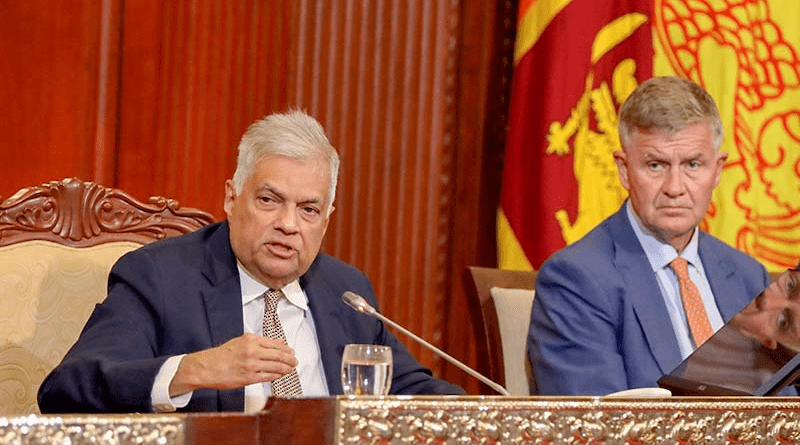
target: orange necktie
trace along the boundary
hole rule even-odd
[[[687,316],[690,330],[696,345],[698,347],[714,334],[699,291],[694,283],[690,279],[688,271],[688,263],[684,258],[678,257],[670,263],[670,266],[677,276],[679,280],[680,292],[683,306]]]

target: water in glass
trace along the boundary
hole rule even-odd
[[[347,345],[343,354],[342,363],[342,379],[343,391],[345,395],[387,395],[391,386],[392,366],[392,359],[391,350],[388,346],[368,345]]]

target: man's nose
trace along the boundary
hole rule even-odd
[[[666,176],[662,185],[662,189],[664,193],[670,196],[679,196],[684,192],[685,184],[685,180],[679,168],[669,168],[666,174]]]
[[[281,230],[288,232],[293,232],[297,231],[297,223],[296,206],[290,204],[286,204],[282,206],[277,219],[277,227]]]
[[[761,343],[764,348],[768,349],[773,350],[777,348],[777,341],[772,338],[766,337],[761,339]]]

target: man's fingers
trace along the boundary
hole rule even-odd
[[[262,370],[255,373],[255,377],[258,381],[263,382],[271,382],[277,379],[294,371],[294,368],[280,363],[274,362],[269,362],[266,368]]]
[[[270,339],[262,339],[266,340],[262,345],[262,354],[258,354],[262,360],[282,362],[292,367],[296,366],[298,363],[293,349],[287,345],[282,340]]]

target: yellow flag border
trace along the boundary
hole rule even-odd
[[[498,254],[498,268],[508,270],[533,270],[531,263],[527,258],[521,246],[502,209],[498,209],[497,216],[497,232]]]
[[[524,13],[524,15],[518,26],[514,60],[515,66],[540,37],[553,18],[565,7],[573,0],[537,0]]]

